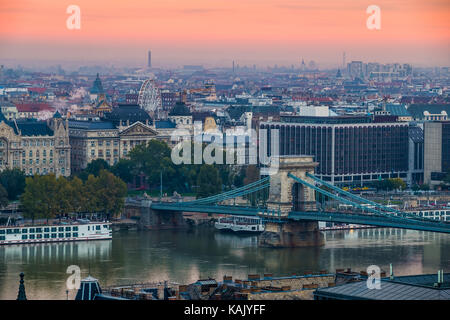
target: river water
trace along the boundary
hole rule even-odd
[[[212,277],[217,279],[229,274],[236,278],[245,279],[249,273],[272,273],[276,276],[283,276],[310,271],[326,270],[334,272],[336,268],[351,268],[356,271],[366,270],[369,265],[376,265],[389,272],[389,263],[393,263],[395,275],[430,273],[436,273],[438,269],[450,272],[450,235],[417,231],[396,229],[369,229],[329,231],[325,232],[325,245],[320,247],[284,249],[261,248],[257,246],[258,241],[257,236],[242,236],[220,233],[211,228],[204,227],[196,229],[186,230],[136,231],[121,231],[113,232],[113,240],[45,244],[0,246],[0,299],[16,299],[19,282],[19,272],[25,272],[25,286],[28,299],[68,299],[73,299],[76,293],[73,289],[66,294],[67,267],[71,265],[79,265],[83,278],[89,274],[99,279],[101,286],[168,280],[185,284],[194,282],[200,278]]]

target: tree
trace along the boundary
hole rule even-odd
[[[127,193],[127,188],[125,183],[111,173],[105,170],[101,170],[96,182],[97,188],[98,205],[108,216],[113,215],[120,213],[124,205],[124,200]]]
[[[197,184],[199,187],[197,194],[197,197],[200,198],[206,197],[220,193],[222,189],[222,181],[219,175],[218,169],[211,165],[202,165],[197,179]]]
[[[0,186],[0,208],[6,207],[8,204],[9,203],[8,198],[8,194],[5,188],[1,185]]]
[[[134,177],[133,174],[133,163],[131,160],[127,159],[121,159],[112,167],[111,168],[111,172],[124,181],[130,183],[132,182]]]
[[[255,165],[248,165],[245,172],[244,185],[250,184],[250,183],[258,181],[260,178],[260,172],[259,168]]]
[[[61,176],[56,180],[56,188],[55,203],[58,210],[57,214],[63,215],[72,212],[73,208],[75,191],[70,181],[65,178]]]
[[[35,176],[26,178],[26,184],[24,192],[21,196],[20,199],[23,213],[25,218],[31,218],[33,222],[37,219],[45,217],[46,213],[46,207],[44,195],[45,191],[41,180],[41,176]]]
[[[86,181],[89,175],[93,175],[96,177],[98,177],[101,170],[110,170],[110,167],[108,163],[103,159],[97,159],[88,163],[87,167],[82,171],[79,173],[79,177],[84,181]]]
[[[75,177],[70,181],[71,199],[71,207],[73,212],[81,212],[84,210],[85,206],[85,202],[86,198],[85,193],[85,187],[83,184],[82,180],[77,177]]]
[[[8,194],[8,199],[11,201],[16,200],[24,191],[26,183],[25,182],[25,176],[23,172],[17,168],[12,169],[7,169],[3,170],[0,174],[0,183],[6,190]]]
[[[81,209],[82,212],[95,212],[99,211],[100,208],[98,198],[98,191],[99,193],[97,182],[98,178],[96,177],[92,174],[90,174],[85,182],[84,181],[83,187],[83,191],[82,195],[83,203]]]
[[[398,189],[402,190],[406,189],[407,186],[404,180],[400,178],[391,178],[393,179],[389,179],[392,185],[393,189]]]
[[[402,190],[406,188],[406,183],[400,178],[392,178],[388,179],[384,179],[375,183],[377,189],[385,190],[389,191],[397,189],[402,189]]]

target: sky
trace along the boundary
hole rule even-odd
[[[312,59],[321,67],[342,66],[342,54],[346,51],[346,61],[356,60],[387,63],[411,63],[418,66],[450,66],[450,0],[442,0],[229,0],[11,0],[0,0],[0,63],[16,62],[45,63],[74,61],[81,64],[98,62],[126,66],[146,66],[147,50],[152,50],[152,62],[154,67],[177,66],[188,64],[202,64],[206,66],[231,66],[233,60],[242,66],[299,65],[302,58],[308,63]],[[381,30],[369,30],[365,24],[370,14],[365,12],[369,5],[377,5],[381,10]],[[69,30],[65,24],[70,15],[65,11],[69,5],[77,5],[80,9],[80,29]]]

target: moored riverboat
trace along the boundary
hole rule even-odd
[[[111,223],[98,221],[93,222],[81,221],[76,221],[62,224],[31,225],[13,226],[0,226],[0,245],[17,244],[41,243],[54,242],[92,240],[112,239]]]
[[[215,224],[215,228],[222,231],[230,231],[238,233],[259,233],[264,231],[265,227],[263,223],[261,218],[256,217],[236,216],[230,217],[221,217]]]

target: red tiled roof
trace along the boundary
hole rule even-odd
[[[37,112],[49,110],[53,110],[53,108],[47,103],[17,103],[15,105],[19,113],[20,112]]]
[[[43,93],[46,91],[46,88],[35,87],[33,88],[28,88],[29,93],[30,92],[42,94]]]

